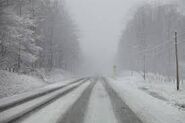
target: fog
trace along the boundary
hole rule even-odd
[[[114,59],[116,55],[117,51],[117,46],[120,38],[121,32],[124,28],[127,22],[136,8],[144,2],[162,2],[159,0],[152,1],[150,0],[66,0],[67,6],[69,10],[69,11],[78,27],[81,46],[83,53],[84,58],[86,63],[83,63],[83,66],[86,72],[89,71],[92,73],[111,73],[113,65],[114,65]]]

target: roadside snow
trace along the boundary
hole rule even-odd
[[[40,88],[36,89],[33,90],[35,91],[30,91],[23,93],[14,95],[10,97],[7,97],[0,99],[0,108],[7,105],[14,103],[18,101],[24,100],[26,98],[31,97],[45,93],[50,92],[48,91],[54,90],[58,88],[60,88],[68,84],[65,83],[70,83],[76,81],[74,80],[67,80],[65,81],[64,81],[60,83],[50,84]]]
[[[37,69],[36,72],[32,73],[33,75],[34,76],[29,75],[25,75],[21,74],[20,75],[16,73],[11,73],[6,71],[0,70],[0,99],[5,97],[9,97],[15,95],[20,94],[31,91],[31,90],[36,89],[47,86],[49,84],[53,84],[57,83],[66,84],[70,82],[79,79],[76,77],[71,77],[73,76],[69,73],[60,69],[55,69],[48,73],[44,72],[46,71],[42,69]]]
[[[18,94],[35,89],[46,85],[41,79],[31,76],[25,75],[19,75],[16,73],[11,73],[6,71],[0,70],[0,98],[1,98],[14,95],[17,94]]]
[[[156,74],[154,74],[150,73],[146,74],[146,79],[144,82],[142,75],[141,77],[141,73],[133,72],[124,72],[126,73],[122,73],[122,77],[119,77],[119,79],[123,78],[124,80],[123,76],[128,77],[133,83],[134,81],[138,88],[144,91],[150,95],[151,95],[156,98],[160,99],[167,102],[172,105],[177,106],[180,108],[185,108],[185,84],[182,80],[180,83],[180,91],[177,91],[176,88],[176,82],[174,78],[171,78]]]
[[[150,83],[144,82],[143,78],[138,74],[137,73],[127,74],[126,73],[121,77],[117,78],[117,80],[110,79],[110,83],[115,90],[119,93],[122,98],[127,104],[138,116],[144,123],[184,123],[185,121],[185,111],[181,110],[180,110],[169,102],[172,102],[167,100],[179,101],[184,102],[180,99],[184,100],[184,91],[178,92],[175,91],[175,86],[171,87],[172,83],[171,84],[167,83]],[[154,89],[156,93],[150,93],[150,91],[154,91]],[[164,96],[165,100],[160,98]],[[148,89],[149,93],[145,91]],[[144,88],[145,87],[146,87],[148,88]]]
[[[149,94],[155,97],[165,101],[174,106],[177,106],[177,108],[182,108],[180,109],[185,110],[185,90],[184,85],[181,85],[181,90],[179,91],[176,90],[176,83],[168,82],[160,82],[160,83],[156,81],[153,81],[149,83],[150,82],[146,82],[142,81],[144,82],[137,83],[139,88]]]
[[[54,69],[50,72],[46,72],[45,70],[41,69],[39,70],[38,71],[38,72],[42,77],[44,80],[45,81],[50,84],[60,82],[67,79],[72,78],[71,74],[61,69]]]

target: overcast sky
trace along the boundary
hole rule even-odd
[[[123,29],[127,21],[130,17],[134,11],[136,7],[137,6],[143,3],[144,0],[66,0],[67,6],[73,19],[74,19],[80,32],[79,31],[80,37],[80,41],[83,52],[85,57],[89,63],[88,64],[88,65],[93,67],[94,71],[98,71],[103,70],[102,72],[106,71],[111,70],[113,64],[112,63],[112,59],[115,57],[120,36],[121,32]],[[152,1],[150,0],[145,0],[145,2],[148,1]],[[155,0],[158,1],[162,1],[160,0]]]

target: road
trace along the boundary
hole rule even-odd
[[[0,105],[0,123],[143,123],[132,111],[112,88],[109,84],[108,78],[100,77],[90,77],[88,78],[83,78],[70,83],[64,86],[53,88],[52,90],[44,91],[44,92],[32,95],[16,100],[14,98],[14,102],[10,102],[2,105]]]

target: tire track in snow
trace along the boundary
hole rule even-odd
[[[118,123],[142,123],[142,122],[131,109],[130,109],[116,92],[116,91],[112,89],[112,88],[109,84],[107,79],[106,78],[102,78],[102,81],[105,88],[108,94],[111,101],[112,106],[116,117],[118,121]]]
[[[41,109],[52,103],[61,97],[69,93],[75,89],[79,87],[83,84],[89,80],[90,79],[86,80],[85,80],[79,84],[75,85],[76,86],[70,87],[70,88],[63,91],[62,91],[54,96],[45,101],[40,103],[36,105],[30,109],[24,111],[18,114],[17,114],[14,116],[4,120],[0,119],[2,120],[0,122],[5,123],[17,123],[23,119],[29,116],[33,113],[35,113]],[[63,87],[62,89],[64,89]]]
[[[70,107],[68,111],[59,119],[57,123],[82,123],[84,122],[84,118],[87,108],[91,94],[92,91],[97,82],[97,78],[95,78],[93,82],[92,80],[92,82],[82,94],[79,98],[72,106],[73,107]]]
[[[99,78],[98,82],[95,86],[92,92],[88,106],[88,109],[86,113],[85,118],[83,123],[118,123],[117,120],[117,119],[114,113],[109,96],[105,88],[102,84],[102,80],[103,79]]]
[[[65,85],[63,85],[59,87],[57,87],[53,89],[51,89],[44,91],[32,94],[28,96],[17,100],[12,100],[14,101],[4,103],[1,105],[0,106],[0,112],[2,112],[11,108],[22,104],[32,100],[46,95],[61,89],[63,88],[79,82],[84,80],[86,79],[83,78],[79,79],[73,82],[69,83]],[[2,99],[1,101],[3,101]]]

